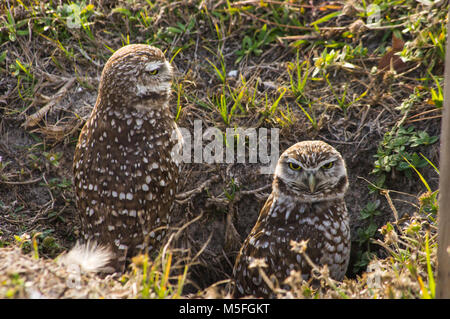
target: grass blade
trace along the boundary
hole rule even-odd
[[[419,177],[422,182],[428,191],[429,192],[431,193],[432,192],[430,187],[423,176],[409,160],[408,162],[408,159],[402,155],[402,157],[416,173]]]
[[[425,247],[426,253],[427,269],[428,275],[429,287],[431,295],[431,298],[435,299],[435,289],[436,287],[432,269],[431,264],[430,257],[429,238],[429,232],[427,232],[425,238]]]
[[[321,24],[330,20],[333,18],[334,18],[341,15],[342,13],[342,11],[338,11],[331,13],[309,24],[312,26],[317,26],[315,25]]]

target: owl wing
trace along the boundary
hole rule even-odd
[[[236,284],[235,289],[235,296],[242,296],[246,294],[253,294],[269,292],[260,275],[257,267],[249,268],[256,259],[265,260],[265,256],[269,256],[270,252],[270,247],[267,242],[268,237],[264,232],[262,228],[262,221],[272,208],[274,200],[273,194],[271,194],[261,210],[257,222],[243,244],[236,260],[233,272]],[[263,271],[266,267],[262,267]],[[263,288],[265,291],[261,291]]]

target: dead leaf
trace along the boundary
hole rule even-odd
[[[402,39],[398,38],[393,34],[392,37],[392,48],[388,50],[385,54],[380,60],[378,65],[378,69],[384,71],[390,70],[392,65],[393,70],[399,73],[407,69],[408,65],[401,60],[400,56],[396,55],[396,53],[401,52],[404,47],[404,42]]]

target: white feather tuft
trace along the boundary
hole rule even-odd
[[[59,263],[65,265],[66,267],[70,267],[74,265],[78,266],[83,272],[90,273],[95,273],[108,270],[107,264],[112,260],[114,256],[112,252],[107,247],[99,245],[94,241],[88,241],[87,243],[81,244],[77,242],[75,246],[66,254],[59,258]]]

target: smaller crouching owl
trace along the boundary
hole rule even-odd
[[[146,250],[157,249],[162,241],[171,218],[171,211],[174,201],[179,172],[179,164],[176,152],[180,150],[182,138],[169,109],[169,98],[171,87],[172,69],[160,49],[147,45],[138,44],[126,46],[116,51],[107,62],[102,72],[97,100],[90,116],[81,132],[75,152],[73,167],[77,206],[81,220],[81,231],[85,241],[92,241],[112,250],[114,257],[113,267],[118,271],[122,271],[126,257],[131,257]]]
[[[307,280],[311,274],[311,268],[302,255],[291,250],[290,241],[300,242],[308,239],[306,253],[316,265],[328,265],[331,277],[337,280],[342,280],[346,272],[350,255],[350,235],[349,222],[344,197],[348,184],[345,162],[339,152],[325,142],[319,141],[304,141],[291,146],[280,157],[274,175],[272,192],[259,214],[258,220],[243,244],[236,261],[233,271],[235,282],[235,296],[251,295],[271,298],[275,296],[261,276],[258,269],[249,267],[256,259],[262,259],[267,267],[262,268],[269,278],[273,275],[281,286],[292,270],[301,272],[303,279]]]

